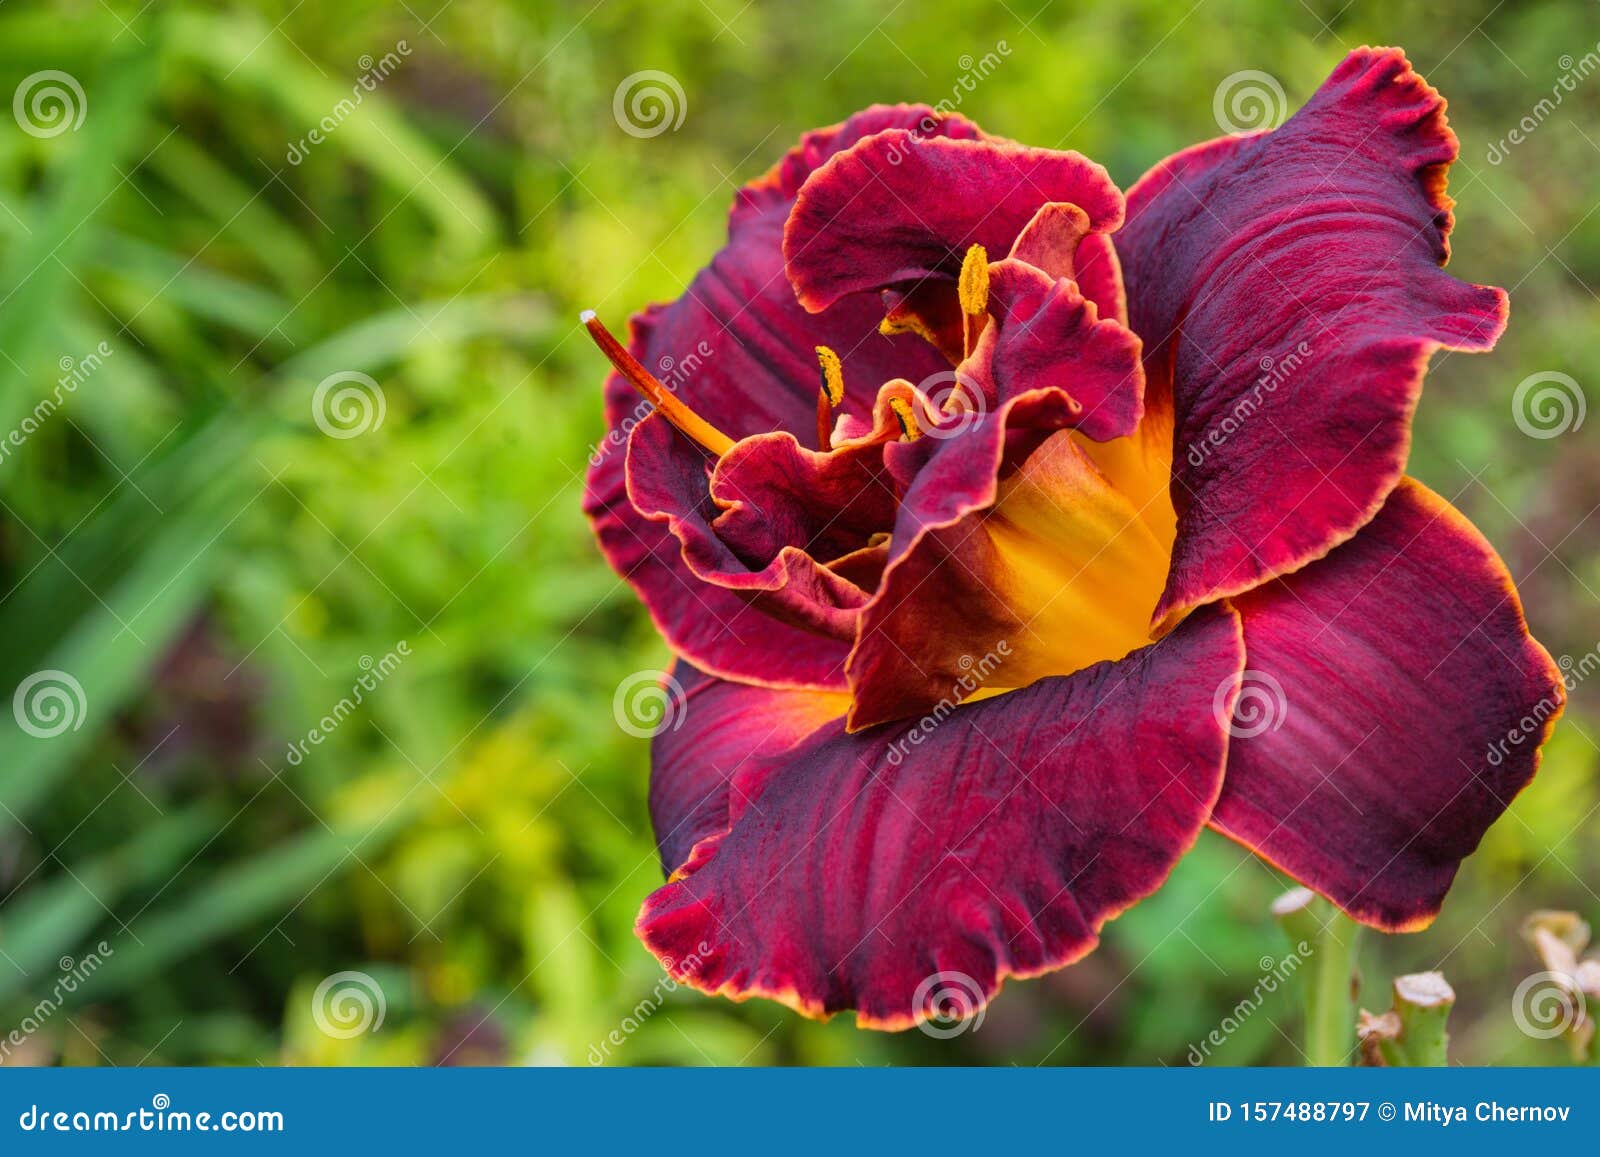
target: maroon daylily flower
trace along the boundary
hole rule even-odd
[[[1004,979],[1059,968],[1092,950],[1103,923],[1158,887],[1208,823],[1372,925],[1397,931],[1427,924],[1464,858],[1529,779],[1564,696],[1555,665],[1531,637],[1505,566],[1462,514],[1404,473],[1412,414],[1434,349],[1488,350],[1505,325],[1506,295],[1442,273],[1452,219],[1444,172],[1458,150],[1440,98],[1394,49],[1351,53],[1300,113],[1272,132],[1204,143],[1162,162],[1123,196],[1103,169],[1075,153],[1026,148],[921,106],[875,107],[813,134],[735,198],[728,242],[678,301],[634,317],[628,353],[586,316],[617,368],[606,391],[612,449],[596,452],[585,503],[603,548],[679,656],[682,724],[655,737],[650,803],[668,882],[644,903],[638,934],[680,979],[711,993],[774,998],[810,1016],[854,1008],[865,1027],[902,1028],[939,1011],[926,977],[961,972],[988,998]],[[667,386],[644,369],[693,354],[696,365]]]

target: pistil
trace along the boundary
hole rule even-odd
[[[622,346],[598,319],[594,311],[586,310],[581,315],[581,320],[596,344],[620,375],[632,385],[673,426],[719,458],[733,448],[734,441],[693,411]]]

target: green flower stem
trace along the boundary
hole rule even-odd
[[[1440,973],[1431,972],[1404,976],[1395,979],[1393,1008],[1399,1019],[1400,1029],[1397,1039],[1380,1041],[1379,1050],[1388,1066],[1441,1067],[1448,1065],[1448,1038],[1447,1023],[1455,998],[1452,988]]]
[[[1359,925],[1327,902],[1319,902],[1322,918],[1321,928],[1315,945],[1307,1001],[1306,1050],[1309,1066],[1348,1066],[1354,1049],[1355,995]]]
[[[1359,926],[1335,907],[1302,887],[1284,894],[1272,907],[1273,914],[1287,933],[1297,954],[1309,957],[1310,968],[1305,975],[1305,1053],[1307,1066],[1328,1067],[1349,1065],[1355,1046],[1355,996]]]

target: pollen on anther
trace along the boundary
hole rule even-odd
[[[822,388],[826,393],[830,405],[837,406],[844,401],[844,386],[841,360],[835,351],[824,345],[820,345],[815,348],[822,374]]]
[[[889,406],[899,422],[903,436],[908,440],[914,440],[920,436],[922,431],[917,421],[911,404],[904,398],[895,397],[889,400]]]
[[[969,316],[977,316],[987,313],[989,289],[989,272],[986,250],[982,245],[974,244],[967,250],[958,280],[958,294],[963,313]]]

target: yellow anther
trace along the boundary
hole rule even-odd
[[[917,314],[909,309],[901,309],[886,315],[880,322],[878,330],[883,336],[890,337],[906,333],[913,333],[937,347],[940,347],[940,335]]]
[[[910,403],[904,398],[897,397],[889,399],[889,405],[899,422],[904,437],[909,441],[913,441],[920,437],[922,431],[916,419],[914,411]]]
[[[989,270],[986,252],[982,245],[974,244],[967,250],[959,277],[958,286],[959,298],[963,314],[970,316],[980,316],[987,313],[989,289]]]
[[[844,386],[841,361],[835,351],[823,344],[815,347],[822,373],[822,388],[826,395],[831,406],[838,406],[844,401]]]
[[[828,347],[819,345],[815,347],[822,373],[822,380],[818,394],[816,415],[818,447],[824,453],[831,451],[832,410],[844,401],[844,387],[841,362],[835,351]]]

